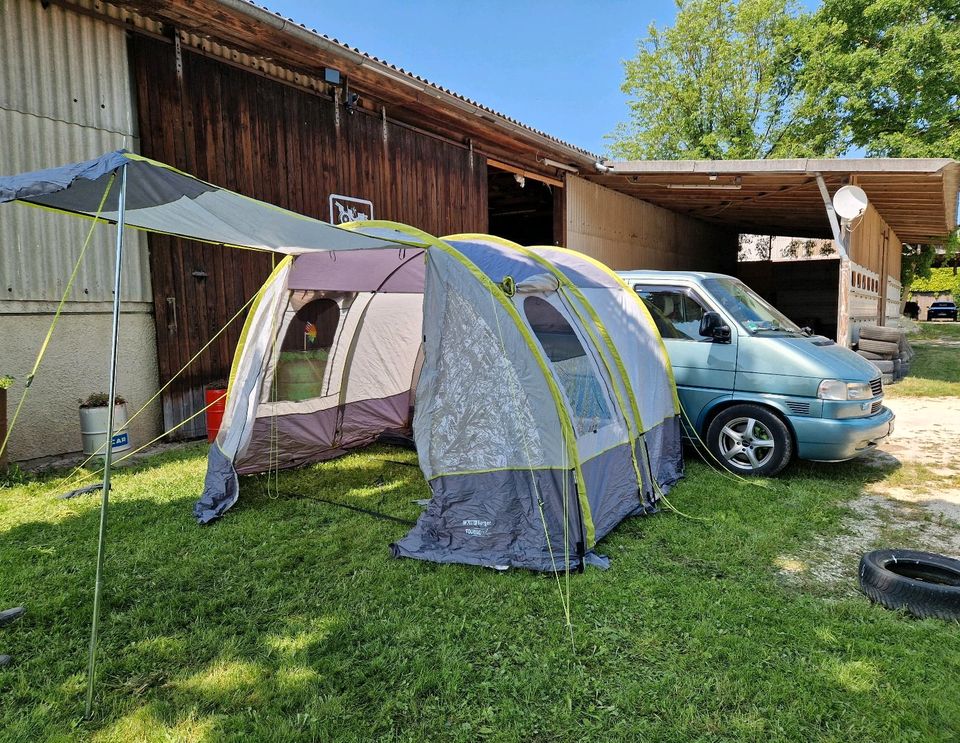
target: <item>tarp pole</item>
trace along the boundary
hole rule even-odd
[[[111,346],[109,361],[109,385],[108,416],[103,474],[103,483],[98,541],[93,613],[89,649],[85,717],[89,719],[92,714],[96,664],[97,640],[99,626],[100,606],[103,584],[103,572],[107,519],[112,463],[118,348],[120,313],[123,242],[127,177],[127,166],[120,166],[120,186],[118,198],[114,287]]]

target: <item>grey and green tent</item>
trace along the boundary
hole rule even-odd
[[[525,248],[487,235],[462,235],[439,239],[394,222],[367,222],[350,226],[356,233],[404,244],[409,248],[289,256],[266,282],[249,317],[234,363],[223,426],[210,455],[204,494],[194,510],[201,523],[218,517],[238,499],[240,474],[322,460],[371,441],[384,431],[408,429],[414,395],[412,426],[422,469],[434,495],[412,532],[391,547],[395,555],[436,561],[549,570],[580,564],[586,552],[625,517],[646,512],[682,473],[679,410],[669,364],[659,335],[639,298],[603,265],[577,253],[554,247]]]

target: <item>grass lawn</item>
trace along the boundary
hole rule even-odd
[[[917,354],[911,365],[910,375],[900,383],[887,389],[888,394],[897,397],[932,397],[943,396],[960,397],[960,323],[936,322],[922,322],[920,326],[920,332],[909,337],[910,342]]]
[[[15,655],[15,666],[0,672],[0,741],[354,740],[845,741],[956,740],[960,724],[960,624],[930,620],[918,621],[871,605],[860,596],[807,587],[785,580],[777,565],[782,554],[795,554],[815,536],[838,533],[847,502],[871,482],[905,475],[860,463],[796,465],[769,487],[744,486],[693,462],[670,500],[697,521],[666,512],[625,522],[599,546],[613,566],[570,578],[575,651],[565,630],[556,582],[551,576],[391,559],[386,545],[406,532],[403,525],[309,500],[268,494],[264,479],[244,479],[239,504],[221,522],[200,529],[189,512],[205,472],[204,447],[193,446],[154,457],[117,475],[111,507],[96,718],[81,721],[98,515],[97,496],[58,501],[67,481],[54,475],[0,491],[0,605],[27,604],[28,616],[0,631],[0,651]],[[280,489],[369,507],[413,519],[428,490],[407,451],[379,447],[280,476]]]

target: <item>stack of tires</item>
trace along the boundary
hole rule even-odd
[[[881,372],[884,384],[891,384],[907,376],[914,353],[902,330],[897,328],[871,325],[866,325],[859,328],[859,337],[856,348],[858,354],[871,361]]]

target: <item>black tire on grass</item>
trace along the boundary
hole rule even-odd
[[[910,550],[888,549],[866,553],[860,560],[859,578],[861,590],[871,600],[889,609],[903,609],[920,618],[938,618],[946,620],[960,620],[960,560],[933,553]]]

